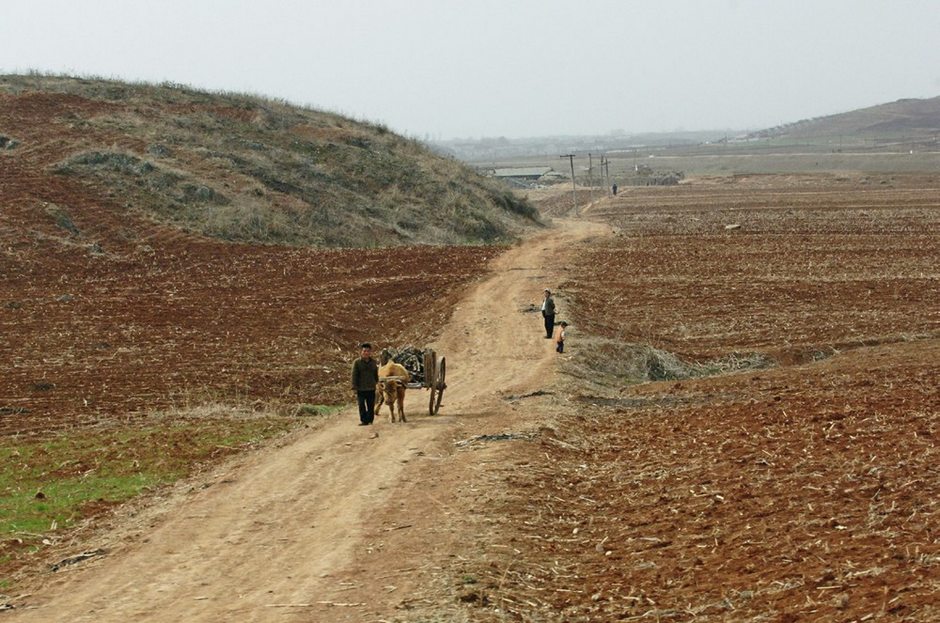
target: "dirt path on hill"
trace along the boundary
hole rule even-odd
[[[541,336],[539,315],[522,311],[527,304],[539,302],[542,286],[559,282],[561,268],[551,262],[568,246],[607,233],[608,227],[580,221],[564,221],[503,254],[494,264],[493,273],[467,293],[434,347],[448,358],[448,386],[440,417],[426,417],[426,393],[411,391],[405,409],[411,416],[408,425],[389,425],[384,416],[375,428],[381,436],[369,440],[370,429],[357,427],[357,416],[348,410],[286,444],[243,457],[195,489],[171,496],[158,510],[143,512],[108,542],[89,544],[105,548],[108,554],[52,575],[35,593],[20,600],[16,609],[0,616],[3,621],[308,621],[378,621],[391,619],[424,577],[425,569],[447,555],[448,544],[461,537],[447,529],[456,483],[477,466],[481,454],[453,453],[453,440],[497,428],[520,419],[502,397],[543,388],[554,373],[553,344]]]

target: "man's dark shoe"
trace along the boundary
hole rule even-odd
[[[368,422],[361,422],[360,421],[359,426],[365,426],[369,424]]]

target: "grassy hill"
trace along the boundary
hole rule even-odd
[[[879,137],[888,140],[936,141],[940,135],[940,97],[925,99],[906,99],[838,114],[803,120],[767,129],[753,134],[754,138],[780,138],[809,139],[840,136],[848,138]]]
[[[204,92],[174,85],[129,84],[116,81],[30,75],[0,76],[0,158],[7,165],[19,167],[42,187],[50,177],[77,181],[106,202],[189,232],[234,241],[320,246],[380,246],[410,244],[488,243],[508,240],[537,219],[534,208],[456,161],[432,153],[418,142],[396,135],[383,126],[356,121],[338,115],[253,96]]]
[[[0,78],[0,357],[5,364],[0,379],[0,593],[10,593],[24,568],[39,572],[71,553],[84,520],[107,514],[119,503],[177,480],[284,431],[296,429],[349,401],[349,362],[364,339],[383,346],[428,345],[448,320],[455,303],[503,249],[485,243],[504,241],[537,221],[532,207],[472,171],[382,127],[255,97],[202,93],[185,88],[38,76],[7,76]]]

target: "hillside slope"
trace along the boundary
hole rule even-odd
[[[371,126],[249,98],[219,97],[178,90],[91,81],[38,79],[44,91],[26,87],[31,79],[7,78],[0,93],[0,167],[0,611],[16,569],[44,570],[43,547],[72,539],[77,525],[139,494],[167,484],[285,430],[305,426],[330,408],[349,401],[349,360],[364,339],[382,346],[426,345],[445,327],[457,301],[506,247],[491,245],[434,245],[435,241],[497,241],[534,221],[511,211],[526,209],[455,163],[427,154],[420,146]],[[392,249],[325,249],[318,246],[400,244]],[[354,175],[343,171],[365,169],[368,157],[387,165]],[[303,150],[328,154],[317,164]],[[400,223],[410,215],[419,225],[408,230]]]
[[[757,138],[776,138],[780,137],[809,138],[838,136],[881,137],[892,138],[931,139],[935,140],[940,132],[940,97],[925,99],[903,99],[888,103],[837,114],[801,120],[757,132],[750,136]]]
[[[453,160],[440,157],[416,142],[394,134],[382,126],[354,121],[337,115],[244,95],[206,93],[182,87],[129,84],[106,80],[31,76],[0,76],[0,163],[34,182],[37,199],[45,188],[77,182],[101,202],[122,212],[127,209],[192,233],[236,241],[322,246],[378,246],[433,243],[487,243],[511,239],[520,229],[537,221],[534,208]],[[68,223],[68,205],[57,205],[55,219]]]

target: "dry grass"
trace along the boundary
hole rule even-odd
[[[580,389],[580,393],[596,393],[600,395],[618,394],[625,386],[652,381],[683,380],[771,367],[776,364],[770,357],[757,353],[741,353],[735,352],[719,357],[698,362],[686,361],[674,354],[645,344],[628,343],[606,338],[590,336],[580,336],[572,339],[568,349],[569,357],[564,360],[563,369],[569,380]]]
[[[111,202],[135,208],[183,229],[226,240],[316,246],[386,246],[413,243],[456,244],[507,241],[538,220],[534,208],[505,189],[454,160],[440,157],[416,141],[396,135],[381,125],[359,122],[334,114],[247,95],[203,92],[174,85],[129,84],[105,80],[31,75],[0,77],[0,126],[22,138],[17,152],[62,175],[73,177],[101,192]]]

